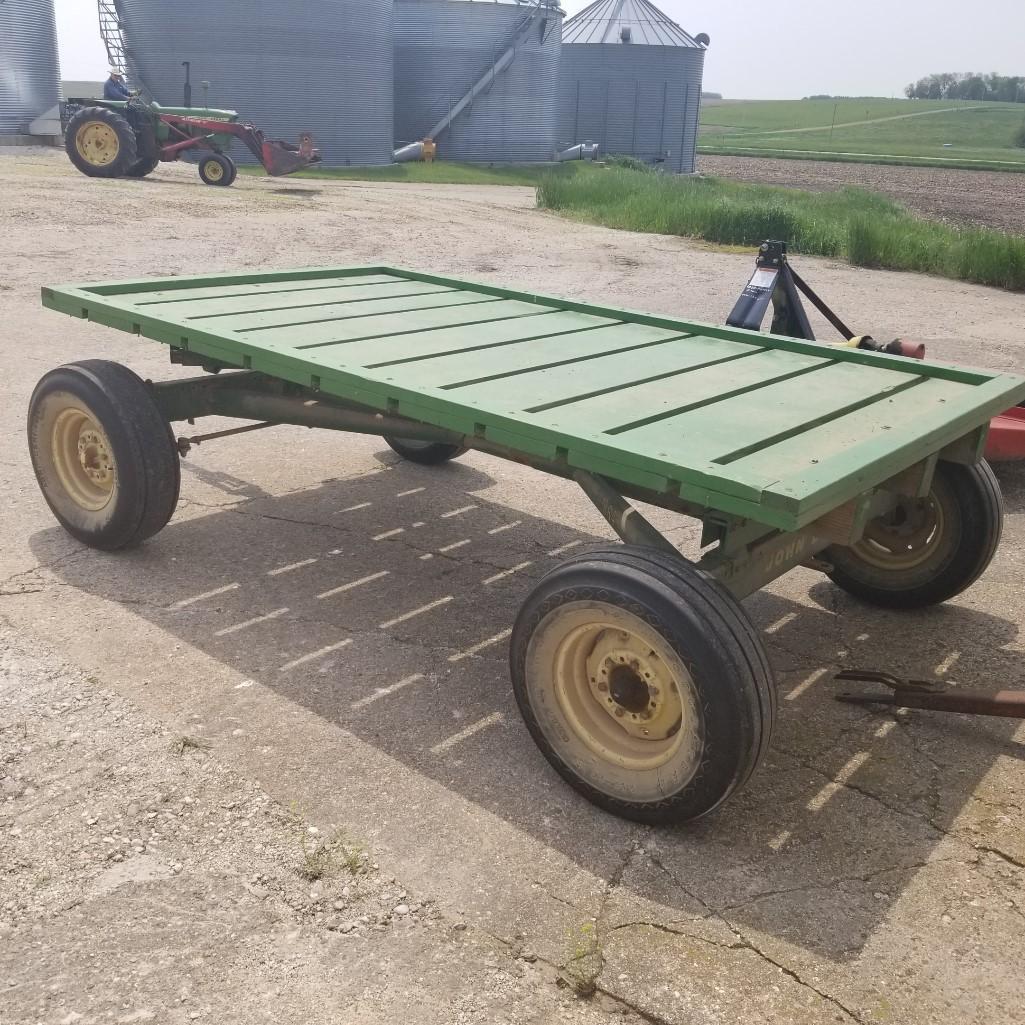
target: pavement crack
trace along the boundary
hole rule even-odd
[[[749,950],[767,963],[773,966],[803,987],[814,993],[839,1010],[854,1022],[865,1025],[863,1019],[839,1000],[806,980],[795,970],[784,964],[761,949],[741,931],[739,927],[718,910],[684,884],[660,859],[649,854],[652,862],[683,892],[709,912],[709,917],[716,919],[728,930],[735,939],[735,943],[725,944],[704,937],[690,936],[694,939],[712,943],[725,949],[744,949]],[[665,931],[674,931],[667,927]],[[685,932],[680,935],[691,935]]]
[[[980,852],[990,854],[1019,869],[1025,869],[1025,862],[996,847],[987,845],[969,844],[973,849]]]
[[[30,592],[26,589],[7,591],[8,587],[19,581],[24,580],[32,585],[39,583],[38,577],[41,571],[54,568],[80,556],[89,554],[92,549],[82,546],[46,562],[40,562],[28,569],[19,571],[0,581],[1,595],[14,595]],[[45,586],[35,589],[44,590]]]
[[[839,787],[856,793],[878,804],[893,814],[925,824],[944,835],[951,835],[927,817],[918,813],[891,804],[875,793],[859,786],[849,780],[844,781],[837,779],[830,773],[820,768],[801,754],[774,744],[774,751],[785,755],[807,770],[816,774]]]
[[[553,892],[545,883],[540,880],[532,880],[532,884],[542,891],[544,894],[553,900],[575,911],[581,910],[577,905]]]
[[[865,1025],[865,1020],[858,1014],[835,997],[827,993],[805,979],[795,970],[763,951],[740,933],[734,932],[740,939],[739,948],[748,949],[767,963],[775,967],[802,987],[814,993],[822,999],[836,1008],[853,1021],[861,1025]]]

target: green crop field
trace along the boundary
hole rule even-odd
[[[571,176],[554,174],[542,180],[537,190],[537,206],[580,220],[626,230],[687,236],[729,245],[756,246],[766,238],[786,239],[797,252],[845,259],[858,266],[923,272],[1025,292],[1025,238],[986,229],[962,228],[923,219],[883,196],[856,189],[819,193],[706,178],[678,176],[612,167],[594,168]]]
[[[1025,171],[1025,149],[1014,147],[1014,133],[1025,121],[1025,104],[931,100],[870,99],[866,100],[827,100],[714,102],[702,107],[699,150],[708,153],[795,157],[988,168]]]

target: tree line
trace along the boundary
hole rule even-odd
[[[1025,76],[1006,76],[995,73],[982,74],[972,72],[931,74],[906,87],[905,94],[910,99],[939,99],[985,101],[1000,101],[1025,103]]]

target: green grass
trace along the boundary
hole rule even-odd
[[[703,107],[699,144],[700,152],[830,159],[838,158],[871,162],[902,163],[1025,171],[1025,151],[1015,146],[1015,135],[1025,121],[1025,105],[993,102],[884,100],[726,102]]]
[[[536,186],[542,178],[553,173],[570,177],[579,171],[580,161],[556,166],[550,165],[474,165],[439,161],[430,164],[415,162],[374,167],[321,167],[296,173],[288,177],[297,178],[433,184],[502,185]],[[265,172],[259,167],[247,165],[239,168],[241,173],[264,176]]]
[[[703,178],[685,178],[613,168],[595,168],[571,178],[552,175],[542,181],[537,190],[537,206],[579,219],[620,229],[695,237],[719,244],[753,246],[768,238],[786,240],[796,252],[844,259],[859,266],[922,272],[1019,291],[1025,290],[1025,238],[985,229],[962,229],[919,218],[883,196],[855,189],[818,193]]]

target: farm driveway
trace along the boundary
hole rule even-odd
[[[102,355],[154,378],[175,375],[159,346],[40,309],[39,285],[80,280],[311,265],[394,262],[601,302],[722,322],[752,262],[675,239],[582,226],[534,211],[529,190],[294,181],[284,194],[270,181],[242,177],[231,191],[202,187],[188,167],[161,169],[152,180],[101,182],[78,177],[56,154],[32,151],[0,155],[5,243],[0,269],[4,513],[0,519],[0,657],[7,679],[0,721],[5,797],[0,804],[0,1017],[4,1022],[101,1020],[256,1021],[273,991],[307,1021],[399,1021],[411,1017],[398,986],[419,995],[418,1021],[542,1021],[640,1013],[652,1022],[982,1022],[1011,1025],[1020,1019],[1025,901],[1022,733],[1008,722],[873,713],[834,703],[830,674],[841,664],[867,664],[913,675],[945,674],[969,687],[1014,686],[1025,677],[1020,584],[1025,566],[1025,473],[1004,474],[1008,511],[1004,545],[988,575],[955,603],[902,617],[857,605],[811,571],[798,571],[746,602],[778,669],[783,708],[772,751],[750,786],[721,813],[687,829],[644,829],[601,814],[565,787],[531,744],[510,698],[503,637],[530,583],[572,547],[609,534],[573,487],[480,455],[432,471],[401,462],[379,442],[283,428],[201,446],[183,464],[183,503],[168,529],[137,551],[113,557],[84,549],[57,528],[36,489],[22,439],[24,411],[35,379],[59,362]],[[1022,371],[1021,297],[959,284],[804,260],[804,275],[866,332],[925,338],[934,355]],[[367,912],[294,894],[294,817],[330,836],[339,827],[377,863],[358,898],[387,903],[388,915],[338,937],[336,917]],[[165,831],[164,845],[122,844],[123,878],[96,862],[80,818],[119,817],[129,842],[165,786],[175,810],[192,800],[249,821],[226,830]],[[606,1004],[572,1002],[554,979],[569,961],[569,976],[595,976]],[[450,958],[462,924],[466,972],[426,971]],[[308,980],[346,997],[331,1005],[299,999]],[[398,892],[418,905],[421,925],[395,925]],[[657,515],[686,549],[695,532]],[[177,1000],[186,967],[196,978],[188,1001]]]

